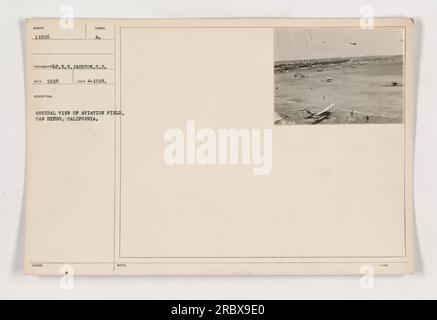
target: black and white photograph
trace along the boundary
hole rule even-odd
[[[274,30],[274,64],[275,84],[274,125],[321,124],[378,124],[403,123],[404,87],[403,73],[404,65],[404,28],[376,28],[372,29],[350,28],[286,28]]]

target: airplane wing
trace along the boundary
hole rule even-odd
[[[334,103],[331,103],[330,105],[323,110],[318,113],[315,114],[315,116],[319,116],[331,110],[334,105]]]

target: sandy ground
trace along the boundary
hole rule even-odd
[[[319,112],[331,103],[335,103],[330,116],[318,124],[353,123],[403,123],[403,66],[401,57],[385,57],[376,59],[374,58],[358,59],[344,63],[321,64],[313,63],[309,66],[299,67],[289,66],[284,68],[282,64],[275,64],[275,107],[276,115],[275,124],[311,124],[315,119],[305,119],[308,115],[306,111]],[[393,82],[397,83],[393,87]]]

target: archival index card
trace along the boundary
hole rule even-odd
[[[374,25],[364,26],[356,19],[188,19],[169,20],[76,19],[67,24],[56,19],[30,19],[26,20],[27,100],[26,253],[25,270],[30,275],[56,275],[67,268],[77,275],[270,274],[406,274],[414,272],[412,169],[414,108],[414,22],[409,19],[375,19]]]

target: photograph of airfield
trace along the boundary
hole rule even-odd
[[[274,125],[315,124],[332,124],[403,123],[404,88],[403,74],[404,32],[402,28],[377,28],[370,30],[357,28],[313,29],[289,29],[275,29],[275,63],[274,67],[275,79]]]

